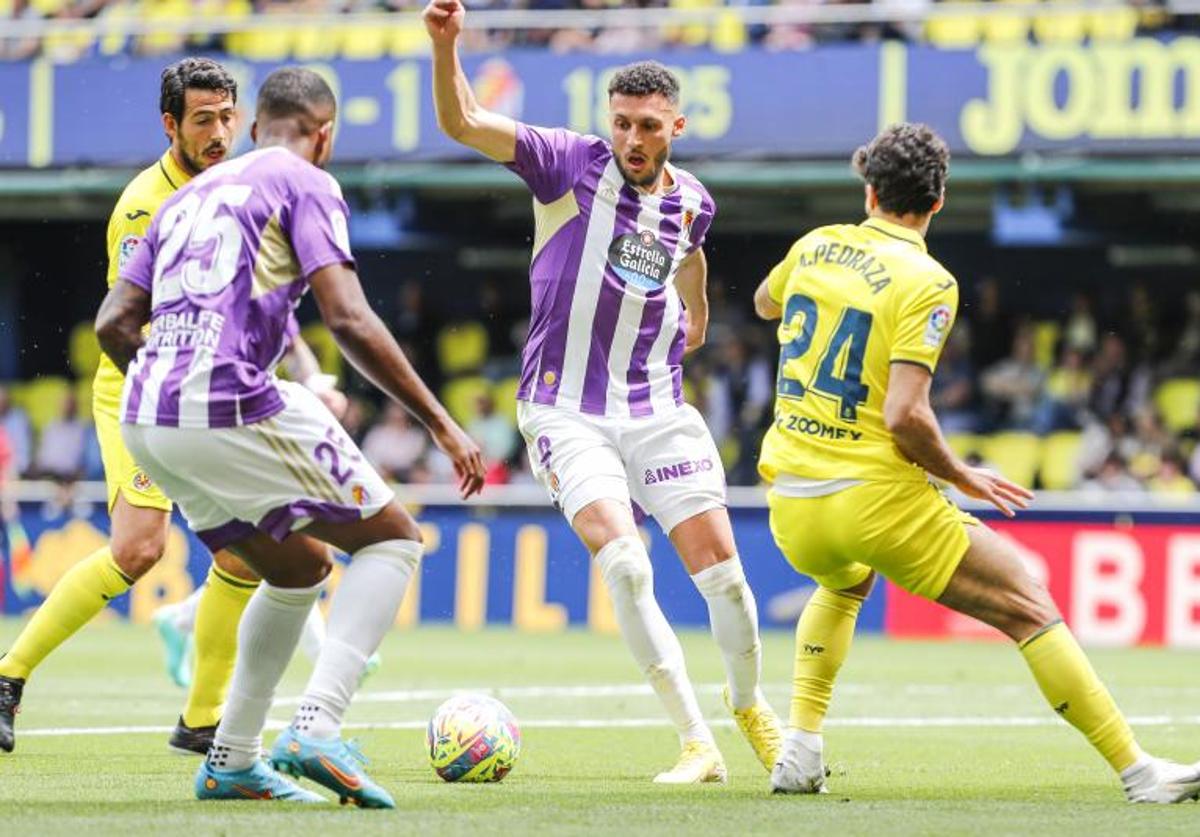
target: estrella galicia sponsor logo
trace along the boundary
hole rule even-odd
[[[862,432],[833,426],[809,417],[781,413],[776,416],[776,427],[782,431],[787,431],[825,438],[840,440],[848,438],[853,441],[858,441],[863,436]]]
[[[714,467],[713,461],[709,456],[698,460],[686,460],[676,463],[652,469],[646,469],[644,475],[644,485],[651,485],[697,474],[712,471]]]
[[[634,234],[622,235],[613,240],[608,253],[609,264],[622,280],[644,291],[653,291],[663,286],[670,271],[672,256],[658,240],[654,232],[646,229]]]

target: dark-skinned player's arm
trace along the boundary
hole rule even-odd
[[[429,431],[438,447],[451,458],[460,482],[459,487],[464,499],[479,492],[483,486],[485,470],[481,449],[457,424],[416,373],[391,333],[370,306],[363,292],[357,274],[345,263],[335,263],[318,269],[310,276],[310,284],[322,317],[344,355],[360,373],[390,397],[410,410]]]
[[[459,60],[456,42],[463,29],[465,9],[460,0],[432,0],[423,11],[423,20],[432,41],[433,93],[439,128],[450,138],[476,150],[497,162],[506,163],[514,161],[516,152],[517,123],[508,117],[488,111],[479,105]]]
[[[897,447],[906,457],[932,475],[948,482],[970,497],[988,502],[1008,517],[1015,516],[1014,508],[1026,508],[1034,495],[1029,490],[1010,481],[991,469],[971,467],[957,457],[946,443],[929,400],[929,394],[933,375],[925,365],[906,361],[892,361],[884,406],[884,419]]]
[[[705,341],[709,315],[707,295],[707,263],[703,249],[698,247],[682,261],[677,272],[675,282],[677,291],[686,309],[685,355],[701,347]]]
[[[100,346],[121,372],[125,374],[129,365],[145,341],[142,332],[143,326],[149,321],[151,312],[151,296],[147,291],[129,281],[118,280],[110,289],[100,307],[95,320],[95,329]]]

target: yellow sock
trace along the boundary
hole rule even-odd
[[[864,598],[819,587],[806,606],[798,622],[796,632],[796,650],[790,718],[790,727],[819,734],[831,699],[835,679],[848,653],[853,637],[857,617]]]
[[[106,605],[109,600],[125,593],[132,583],[115,564],[110,548],[106,546],[87,556],[64,574],[21,632],[12,646],[0,660],[0,676],[27,679],[35,668],[57,647],[97,615]]]
[[[191,727],[213,726],[219,721],[233,671],[236,657],[238,628],[241,616],[258,584],[234,577],[213,565],[210,570],[206,584],[198,603],[194,627],[195,667],[183,715],[184,723]]]
[[[1043,694],[1055,711],[1082,733],[1116,771],[1120,772],[1134,763],[1139,752],[1131,729],[1071,632],[1063,622],[1056,622],[1023,642],[1019,646]]]

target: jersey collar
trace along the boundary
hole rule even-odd
[[[859,225],[874,230],[890,237],[905,241],[914,245],[922,252],[927,252],[927,247],[924,239],[919,233],[912,229],[886,220],[878,217],[870,217]]]
[[[184,170],[176,161],[169,147],[159,160],[159,168],[161,173],[175,191],[191,179],[191,175]]]

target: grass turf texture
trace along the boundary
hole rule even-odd
[[[1051,717],[1014,650],[1000,643],[905,643],[860,637],[843,672],[826,735],[831,794],[819,797],[772,797],[766,775],[728,720],[719,693],[722,671],[716,650],[706,632],[683,632],[690,670],[731,772],[727,786],[662,788],[649,781],[678,754],[673,731],[663,726],[608,726],[662,718],[654,697],[626,687],[609,694],[538,694],[530,688],[640,684],[620,639],[575,632],[557,636],[530,636],[499,629],[469,635],[438,627],[390,635],[384,647],[384,668],[368,682],[347,721],[354,724],[422,723],[455,687],[494,687],[524,725],[523,753],[513,773],[500,785],[447,785],[427,765],[421,728],[354,730],[372,761],[368,770],[397,797],[394,812],[300,809],[277,803],[198,803],[190,787],[197,761],[167,753],[165,732],[52,736],[21,733],[66,727],[171,726],[184,696],[167,682],[152,629],[113,622],[89,627],[44,664],[26,690],[15,754],[0,754],[0,834],[224,833],[449,833],[792,834],[1163,834],[1200,834],[1200,806],[1139,807],[1125,805],[1115,778],[1075,731]],[[1130,716],[1177,716],[1179,725],[1158,721],[1137,730],[1144,747],[1185,762],[1200,758],[1200,727],[1194,718],[1200,689],[1200,653],[1143,649],[1094,652],[1096,665]],[[786,716],[791,657],[791,635],[771,632],[764,639],[768,699]],[[279,691],[284,698],[298,695],[310,666],[298,658]],[[853,726],[891,718],[941,720],[947,726]],[[1033,718],[1034,727],[962,723],[967,718]],[[16,635],[17,620],[0,621],[0,650]],[[286,722],[295,704],[278,705],[271,718]],[[599,721],[594,728],[566,728],[548,723]],[[394,695],[388,692],[426,689],[430,695]]]

